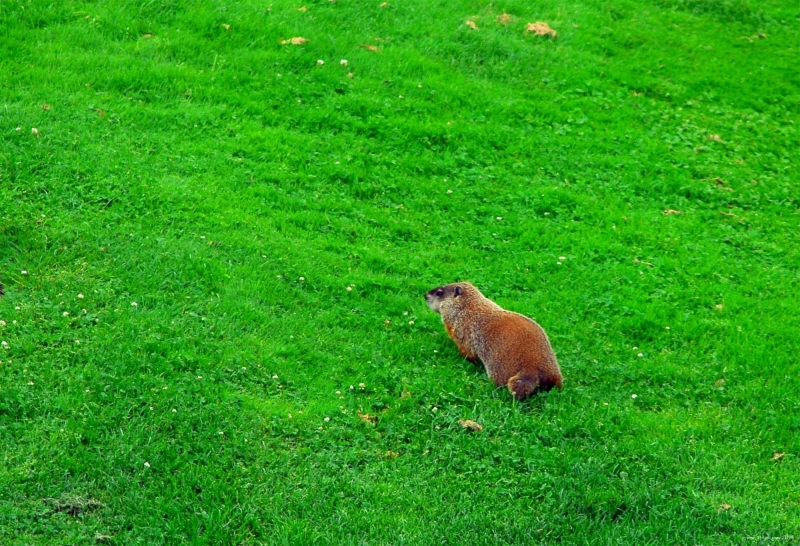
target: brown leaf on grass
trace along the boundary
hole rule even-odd
[[[384,3],[381,3],[379,7],[382,8],[384,8],[388,6],[388,3],[386,2],[382,2]]]
[[[401,393],[401,399],[406,399],[411,396],[411,392],[404,388],[403,389]]]
[[[476,24],[473,20],[469,19],[465,22],[465,25],[469,28],[473,30],[478,30],[478,28]]]
[[[529,23],[526,28],[527,32],[531,32],[538,36],[550,36],[555,39],[557,36],[557,32],[550,27],[547,23],[541,22],[535,22],[533,23]]]
[[[141,37],[144,39],[150,39],[152,36],[152,34],[145,34]]]
[[[361,411],[357,411],[358,418],[365,422],[371,424],[375,424],[377,420],[377,417],[375,416],[370,415],[366,413],[362,413]]]
[[[48,104],[44,104],[41,106],[42,110],[47,111],[51,109],[51,106]]]
[[[507,25],[511,22],[512,18],[508,13],[503,13],[497,17],[497,22],[498,22],[503,25]]]
[[[712,134],[708,136],[709,140],[720,142],[721,140],[721,138],[719,134]]]
[[[305,6],[301,6],[303,7],[297,8],[297,11],[303,12],[307,11],[307,7]]]
[[[677,210],[673,209],[667,209],[662,212],[663,215],[683,215],[682,211]]]
[[[459,424],[465,429],[472,431],[478,432],[483,430],[483,426],[475,421],[467,419],[468,420],[463,420],[459,419]]]
[[[725,381],[724,379],[720,379],[715,382],[715,387],[722,387],[725,385]]]
[[[785,453],[781,453],[775,452],[774,455],[771,460],[776,461],[780,460],[781,459],[785,456]]]
[[[730,505],[726,503],[722,503],[718,509],[718,512],[726,511],[730,509],[731,507]]]
[[[399,457],[399,453],[396,452],[391,450],[387,450],[383,455],[389,458],[395,458]]]
[[[230,24],[221,24],[221,27],[225,29],[226,30],[230,30]]]
[[[714,179],[714,180],[718,187],[727,191],[734,191],[724,180],[718,177]]]
[[[716,304],[714,307],[715,310],[722,310],[724,308],[724,304],[720,303],[721,304]]]
[[[281,44],[284,45],[290,44],[293,45],[301,45],[306,44],[309,40],[305,38],[301,37],[294,37],[287,40],[281,40]]]
[[[378,52],[381,48],[377,46],[370,44],[361,44],[360,48],[361,47],[370,51],[374,52]]]

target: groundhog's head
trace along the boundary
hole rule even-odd
[[[475,288],[469,283],[463,282],[445,285],[438,287],[426,293],[425,298],[430,309],[440,314],[442,306],[456,303],[464,294]]]

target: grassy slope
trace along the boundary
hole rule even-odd
[[[416,2],[339,2],[306,4],[216,3],[0,3],[0,275],[8,293],[1,301],[0,401],[0,543],[67,544],[113,534],[115,543],[471,543],[531,542],[712,543],[800,534],[800,381],[798,132],[800,13],[791,1],[653,0],[646,2]],[[420,296],[433,285],[469,278],[501,305],[534,316],[549,332],[567,378],[566,389],[517,405],[461,358]],[[524,35],[524,24],[544,20],[560,32],[557,42]],[[458,418],[475,418],[486,430],[471,436],[460,429]],[[278,45],[293,35],[310,39],[304,47]],[[515,16],[507,27],[494,21],[503,11]],[[375,426],[358,419],[358,411],[378,417]],[[463,26],[474,15],[479,31]]]

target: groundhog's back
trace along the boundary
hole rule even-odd
[[[482,329],[483,347],[478,348],[477,355],[486,366],[488,374],[496,385],[505,386],[510,378],[522,371],[539,376],[539,388],[548,389],[555,387],[561,388],[562,378],[555,355],[545,332],[535,321],[517,313],[503,310],[491,313],[491,318],[484,323]]]

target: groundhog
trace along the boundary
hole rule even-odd
[[[427,305],[434,311],[440,314],[447,332],[457,345],[460,353],[472,362],[478,359],[482,362],[489,377],[498,386],[507,385],[514,397],[520,400],[539,390],[561,389],[562,377],[558,363],[547,336],[543,329],[533,320],[520,314],[505,310],[487,298],[474,286],[466,281],[435,288],[425,295]]]

